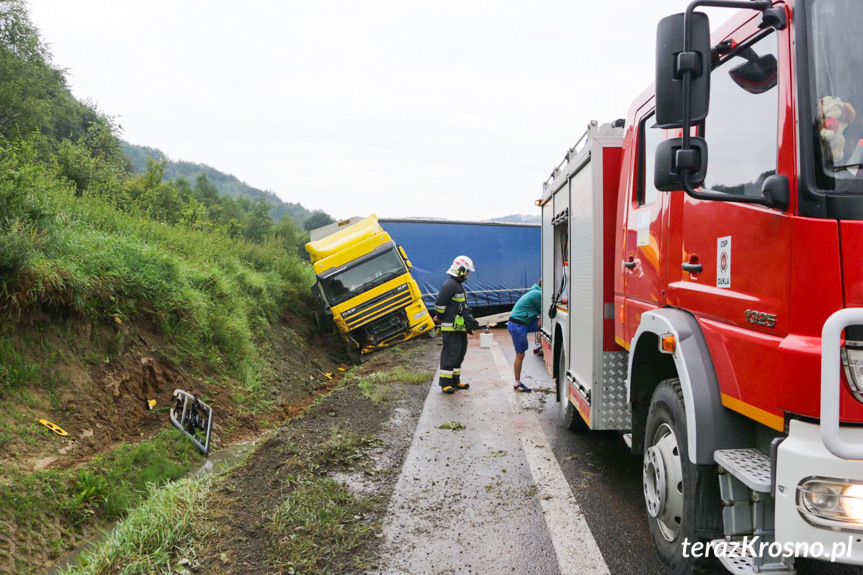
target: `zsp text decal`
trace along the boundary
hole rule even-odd
[[[731,236],[717,238],[717,275],[716,286],[719,288],[731,288]]]

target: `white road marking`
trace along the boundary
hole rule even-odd
[[[524,428],[520,432],[520,438],[537,490],[537,494],[543,514],[557,557],[560,570],[562,574],[575,573],[597,575],[610,574],[607,565],[576,501],[543,431],[535,416],[522,409],[518,393],[510,393],[510,405],[514,413],[524,418]],[[493,342],[491,350],[496,367],[503,381],[509,382],[512,378],[512,365],[507,362],[497,342]]]

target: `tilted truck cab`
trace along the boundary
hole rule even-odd
[[[863,565],[863,270],[863,119],[855,116],[863,107],[863,4],[854,0],[800,0],[781,2],[694,2],[687,13],[664,20],[658,30],[656,84],[635,98],[624,121],[602,126],[593,124],[547,180],[542,200],[544,309],[555,309],[555,318],[542,326],[547,367],[557,380],[565,424],[571,428],[619,429],[643,461],[643,483],[648,521],[659,558],[669,573],[688,573],[702,565],[691,545],[757,538],[772,547],[755,557],[722,557],[723,564],[738,573],[793,572],[794,555]],[[699,5],[744,8],[709,38],[707,18],[692,11]]]
[[[346,341],[349,354],[354,361],[360,361],[363,355],[388,346],[432,331],[434,324],[422,301],[420,291],[410,272],[411,265],[405,253],[379,225],[375,215],[363,219],[353,218],[311,231],[311,242],[306,244],[317,279],[312,289],[320,306],[315,313],[320,328],[332,321]]]

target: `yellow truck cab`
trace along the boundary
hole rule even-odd
[[[352,218],[310,231],[310,241],[305,247],[310,257],[317,278],[312,290],[320,306],[314,314],[321,329],[333,323],[346,340],[349,354],[355,362],[361,361],[363,355],[401,341],[405,341],[433,330],[433,322],[422,300],[418,285],[410,273],[411,265],[405,253],[380,226],[375,215],[363,218]]]

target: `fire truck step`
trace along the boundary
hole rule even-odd
[[[747,554],[728,553],[717,556],[724,567],[731,573],[738,575],[763,575],[767,574],[774,575],[796,575],[796,570],[793,566],[782,563],[767,563],[757,566],[755,557],[750,556]],[[712,540],[710,544],[714,550],[718,549],[727,548],[725,539]]]
[[[769,493],[771,485],[771,462],[769,457],[756,449],[748,448],[744,449],[717,450],[714,454],[714,460],[719,465],[754,491],[765,493]]]

